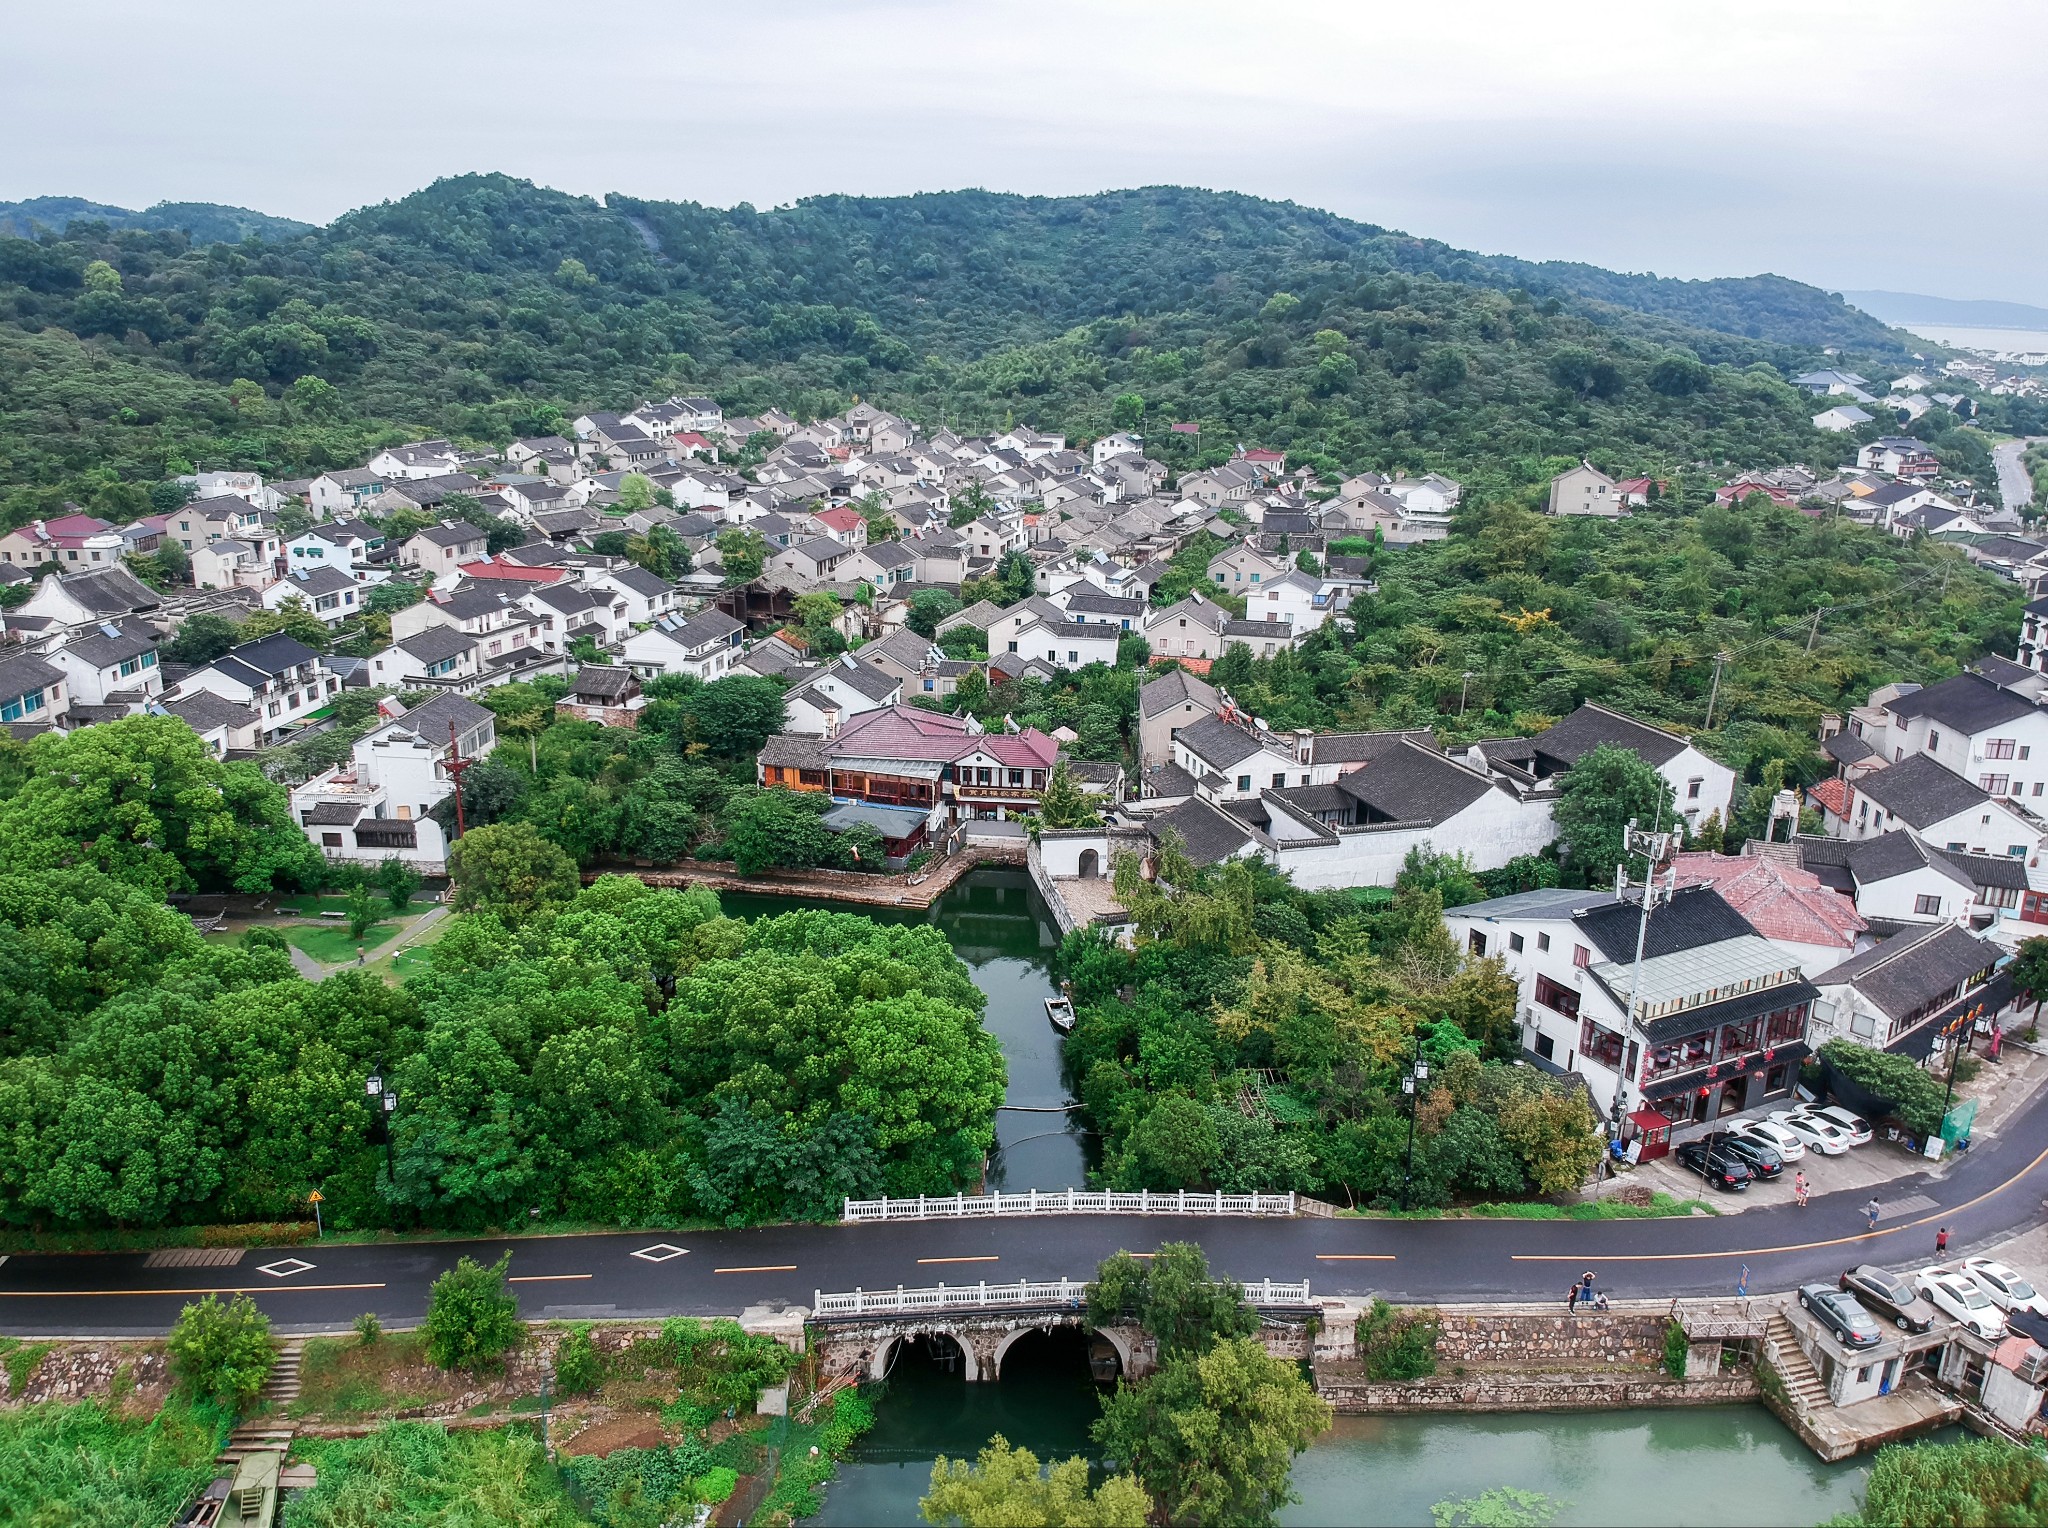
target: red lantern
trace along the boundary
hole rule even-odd
[[[1707,1075],[1711,1081],[1718,1078],[1719,1068],[1718,1064],[1709,1066],[1707,1071]]]
[[[1763,1055],[1764,1060],[1768,1062],[1774,1059],[1775,1055],[1775,1048],[1767,1048]]]
[[[1747,1057],[1738,1057],[1733,1061],[1734,1069],[1738,1072],[1742,1072],[1746,1070]]]
[[[1701,1086],[1698,1090],[1698,1096],[1703,1097],[1708,1096],[1712,1090],[1706,1086]]]

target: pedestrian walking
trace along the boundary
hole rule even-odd
[[[1569,1288],[1567,1304],[1568,1314],[1575,1314],[1576,1308],[1580,1296],[1581,1286],[1576,1280]]]
[[[1881,1207],[1878,1201],[1873,1197],[1865,1207],[1869,1230],[1875,1232],[1881,1212]]]
[[[1594,1289],[1594,1273],[1589,1270],[1582,1275],[1580,1297],[1581,1303],[1589,1304],[1593,1301]]]
[[[1808,1205],[1809,1185],[1802,1170],[1796,1172],[1793,1187],[1797,1206],[1803,1209]]]
[[[1935,1240],[1935,1250],[1937,1258],[1945,1257],[1948,1246],[1950,1234],[1946,1225],[1938,1228]]]

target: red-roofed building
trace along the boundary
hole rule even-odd
[[[1654,480],[1645,476],[1619,480],[1614,487],[1615,496],[1629,506],[1646,506],[1649,502]],[[1661,495],[1665,485],[1662,480],[1655,480],[1654,485]]]
[[[1855,789],[1844,779],[1838,776],[1822,780],[1806,789],[1807,802],[1822,813],[1826,829],[1831,835],[1839,836],[1848,822],[1855,800]]]
[[[1239,452],[1238,459],[1253,464],[1276,468],[1284,465],[1284,453],[1262,448],[1256,448]]]
[[[1056,741],[1034,728],[1017,733],[987,733],[970,720],[899,705],[858,715],[821,743],[809,738],[771,738],[759,758],[759,779],[764,786],[824,788],[837,800],[922,808],[930,812],[932,825],[971,819],[998,819],[1035,808],[1059,753]]]
[[[1716,503],[1724,506],[1746,501],[1753,495],[1761,495],[1768,498],[1773,504],[1783,507],[1796,506],[1801,495],[1790,489],[1750,482],[1724,485],[1715,492]]]
[[[864,516],[850,507],[841,506],[812,514],[811,519],[835,541],[854,549],[864,547],[867,542],[867,524]]]
[[[713,442],[697,432],[678,432],[671,437],[671,444],[689,457],[701,456],[708,459],[716,460],[716,449]]]
[[[81,512],[42,520],[33,520],[0,537],[0,562],[20,566],[36,566],[49,562],[63,563],[66,571],[77,571],[72,565],[107,564],[120,560],[121,544],[118,536],[106,540],[113,528],[109,523]],[[91,550],[101,555],[95,557],[86,555],[88,541],[94,542]]]
[[[529,566],[492,559],[458,564],[457,572],[473,580],[495,580],[531,586],[552,585],[568,578],[572,570],[557,566]]]
[[[1792,957],[1808,974],[1828,970],[1870,943],[1869,926],[1850,899],[1824,884],[1815,874],[1770,856],[1729,857],[1710,853],[1690,852],[1677,855],[1673,861],[1679,886],[1710,885],[1766,939]]]

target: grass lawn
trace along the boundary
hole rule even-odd
[[[325,964],[340,964],[354,961],[358,942],[372,951],[399,933],[399,925],[388,920],[372,925],[360,942],[351,935],[346,925],[290,927],[281,931],[287,942],[312,958]]]
[[[355,1338],[316,1338],[306,1341],[302,1362],[302,1395],[288,1408],[293,1416],[348,1420],[453,1398],[465,1388],[463,1377],[433,1368],[425,1358],[423,1333],[388,1333],[366,1347]]]
[[[277,911],[297,913],[306,916],[315,916],[324,911],[346,911],[348,897],[342,893],[334,893],[299,894],[281,898],[274,904]],[[434,899],[432,892],[416,891],[407,910],[432,904]],[[380,888],[372,888],[380,907],[388,906],[388,899]]]

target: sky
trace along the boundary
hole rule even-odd
[[[163,199],[223,202],[318,222],[465,171],[499,170],[573,192],[773,206],[816,193],[896,194],[970,186],[1047,195],[1173,182],[1289,200],[1478,250],[1688,277],[1777,272],[1833,289],[1880,289],[2048,304],[2048,2],[1980,0],[1965,9],[1908,0],[1264,0],[771,0],[605,8],[532,0],[348,0],[68,0],[8,6],[0,59],[0,200],[67,194],[135,208]]]

